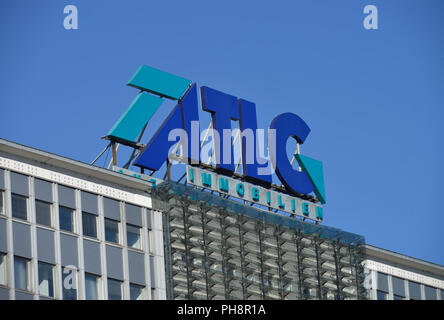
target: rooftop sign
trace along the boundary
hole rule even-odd
[[[320,203],[325,204],[325,196],[322,163],[299,153],[299,146],[304,143],[310,132],[309,126],[297,115],[289,112],[277,115],[272,121],[268,130],[268,146],[264,145],[265,130],[257,128],[256,105],[252,102],[203,86],[198,90],[197,85],[191,81],[147,66],[141,66],[128,83],[128,85],[142,90],[127,110],[109,132],[106,138],[135,147],[137,137],[165,99],[177,100],[177,104],[138,156],[133,164],[142,168],[156,171],[160,169],[167,159],[173,158],[187,164],[188,183],[192,183],[190,173],[196,171],[195,182],[201,178],[199,167],[202,163],[202,151],[201,136],[198,112],[198,91],[200,91],[202,109],[211,115],[211,131],[215,164],[214,173],[208,173],[216,183],[225,176],[229,185],[238,185],[230,177],[234,176],[237,168],[233,159],[233,147],[235,139],[231,125],[232,120],[238,121],[241,145],[242,184],[252,190],[260,190],[259,197],[262,201],[276,192],[267,192],[271,185],[272,176],[275,172],[290,199],[288,203],[279,202],[282,198],[276,197],[277,207],[288,212],[294,213],[299,209],[291,210],[292,206],[301,200],[290,200],[302,195],[307,195],[313,192]],[[289,138],[295,139],[298,147],[291,162],[288,158],[286,151],[287,142]],[[181,149],[181,156],[177,159],[176,154],[178,143]],[[298,168],[293,168],[293,160],[297,160]],[[268,157],[260,153],[268,149]],[[315,210],[312,217],[317,221]]]

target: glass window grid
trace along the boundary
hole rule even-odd
[[[152,233],[151,234],[151,229],[149,229],[149,239],[150,253],[151,251],[151,243],[152,243],[151,239]],[[0,197],[3,197],[4,193],[1,189],[0,192]],[[141,241],[141,233],[139,233],[139,244]],[[28,204],[27,206],[27,218],[29,217],[28,208]],[[22,195],[22,197],[27,199],[28,200],[30,198],[24,197]],[[75,220],[74,217],[74,216],[73,217],[73,225]],[[441,289],[441,295],[443,295],[443,291]],[[73,210],[73,216],[75,213],[75,210]],[[1,211],[1,207],[0,209],[0,213],[2,213]],[[28,270],[29,268],[29,262],[28,264]],[[28,281],[29,283],[29,279],[28,277]],[[384,292],[384,294],[388,294]],[[443,299],[443,297],[440,298]],[[0,201],[2,200],[1,198]],[[28,203],[28,201],[26,202]]]
[[[44,297],[55,298],[56,285],[55,280],[56,267],[54,265],[39,261],[38,262],[38,281],[37,294]],[[63,286],[64,279],[70,274],[63,273],[63,269],[70,269],[61,266],[62,270],[62,299],[69,300],[77,300],[78,284],[76,280],[77,278],[77,271],[74,271],[74,275],[77,289],[65,289]],[[49,294],[47,294],[41,290],[41,272],[40,267],[41,265],[51,268],[51,274],[49,287],[53,288],[49,290]],[[145,299],[145,293],[146,287],[139,284],[130,283],[130,293],[129,300],[141,300]],[[25,258],[14,256],[15,259],[19,259],[26,264],[27,289],[16,288],[17,290],[31,292],[31,278],[30,274],[31,270],[31,260]],[[100,299],[100,290],[101,276],[88,273],[85,273],[85,287],[86,289],[87,276],[90,280],[95,279],[97,299]],[[119,280],[108,278],[108,290],[110,289],[109,282],[112,281],[120,284],[120,294],[121,299],[124,299],[123,282]],[[7,265],[6,261],[7,255],[1,252],[0,254],[4,258],[3,263],[6,267]],[[154,300],[155,288],[151,288],[152,296]],[[111,301],[111,296],[107,298]],[[85,300],[87,297],[85,291]],[[74,290],[73,293],[69,291]],[[5,273],[5,279],[6,277],[6,271]],[[66,296],[68,292],[69,296]],[[2,285],[1,281],[0,285]]]
[[[130,234],[136,234],[138,239],[133,246],[129,246],[130,248],[142,250],[144,246],[143,243],[142,227],[130,224],[126,224],[130,227]],[[59,219],[59,229],[63,232],[76,233],[77,224],[76,215],[76,209],[65,206],[59,205],[57,209],[68,210],[71,214],[71,226],[70,230],[67,230],[60,228],[60,216]],[[40,221],[37,222],[37,205],[35,206],[36,224],[46,227],[54,227],[54,218],[53,216],[54,212],[53,208],[54,204],[49,202],[37,199],[33,201],[49,205],[50,209],[49,225],[45,224]],[[26,272],[27,280],[27,287],[26,291],[31,292],[32,281],[31,276],[31,259],[24,259],[26,262],[27,274]],[[12,194],[10,195],[26,201],[26,221],[29,221],[29,197],[17,194]],[[6,214],[6,210],[2,210],[2,203],[4,209],[4,198],[5,192],[0,189],[0,214]],[[117,244],[121,244],[121,222],[114,219],[104,218],[118,223],[118,240]],[[153,236],[151,228],[148,228],[149,236],[149,252],[153,254],[152,238]],[[140,299],[144,298],[145,287],[137,284],[131,284],[133,287],[141,290]],[[53,266],[53,279],[52,279],[54,288],[52,294],[47,297],[55,297],[55,266]],[[101,277],[97,276],[98,279],[97,283],[98,297],[100,298],[100,290]],[[96,222],[96,239],[97,237],[99,227]],[[39,293],[39,288],[36,288],[36,292],[45,297],[46,295]],[[75,293],[77,300],[78,290],[78,283]],[[122,286],[122,299],[123,297],[123,284]],[[153,295],[155,289],[152,287]],[[151,219],[151,214],[147,216]],[[7,265],[6,261],[4,265]],[[6,259],[7,255],[4,256]],[[137,232],[133,231],[137,230]],[[38,278],[38,271],[37,276]]]

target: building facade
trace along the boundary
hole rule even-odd
[[[444,267],[367,245],[362,236],[348,232],[259,209],[196,187],[176,182],[156,180],[156,187],[150,182],[128,172],[108,170],[0,139],[0,299],[253,299],[302,299],[306,300],[329,299],[444,299]]]
[[[0,139],[0,299],[166,299],[165,289],[162,222],[161,213],[151,211],[151,199],[146,193],[146,184],[134,178],[128,177],[99,168],[6,141]]]
[[[365,257],[363,264],[365,271],[365,286],[367,290],[369,298],[373,300],[444,300],[444,267],[442,266],[383,249],[368,245],[364,245]]]
[[[257,209],[247,205],[187,186],[173,182],[159,185],[153,193],[153,207],[163,212],[163,219],[167,292],[169,299],[301,299],[314,300],[321,299],[366,299],[366,292],[363,286],[364,275],[362,266],[364,237],[358,235]]]

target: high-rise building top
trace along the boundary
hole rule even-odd
[[[105,169],[0,139],[0,299],[298,299],[444,299],[444,267],[366,244],[362,236],[306,221],[256,209],[246,204],[180,183],[156,180],[156,187],[152,189],[153,183],[137,177]]]

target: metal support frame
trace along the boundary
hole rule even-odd
[[[240,254],[241,268],[241,282],[243,299],[247,299],[247,292],[245,274],[246,273],[245,266],[244,244],[243,230],[242,225],[243,227],[243,220],[244,220],[243,216],[239,215],[238,214],[237,219],[239,234],[239,239],[240,247],[239,245],[240,251],[239,249]]]
[[[303,290],[303,286],[302,265],[302,257],[301,238],[301,234],[299,230],[296,234],[295,238],[295,242],[297,257],[297,264],[298,282],[299,299],[304,299]]]
[[[278,255],[277,262],[278,266],[278,270],[279,280],[278,279],[279,295],[283,301],[284,297],[284,292],[282,282],[283,275],[282,262],[282,254],[280,236],[280,227],[278,224],[275,228],[275,232],[276,240]]]
[[[340,284],[341,283],[340,272],[339,255],[339,251],[338,247],[339,245],[338,241],[335,241],[333,244],[334,253],[335,271],[336,279],[337,291],[337,295],[336,299],[339,300],[343,299],[342,298],[342,294]]]
[[[203,249],[204,253],[202,265],[203,263],[204,268],[205,277],[206,285],[206,291],[207,299],[210,299],[210,290],[209,286],[208,267],[209,269],[208,260],[208,243],[206,226],[207,224],[207,218],[206,214],[208,210],[204,204],[198,205],[198,209],[201,215],[203,244]]]
[[[168,212],[164,228],[165,252],[168,298],[193,299],[249,299],[253,298],[270,299],[342,299],[346,298],[363,299],[359,265],[362,259],[362,251],[359,246],[362,240],[359,236],[346,233],[322,233],[325,227],[308,232],[310,224],[300,222],[306,227],[294,230],[281,223],[272,224],[266,214],[258,212],[256,217],[234,210],[229,204],[221,205],[220,201],[229,201],[218,196],[198,191],[194,188],[170,183],[167,188],[160,184],[153,193],[153,209]],[[177,191],[174,186],[180,186],[180,190],[194,190],[192,195]],[[304,289],[317,289],[317,294],[306,295]],[[208,267],[216,262],[222,264],[222,270]],[[292,283],[299,285],[296,292],[285,285]],[[179,258],[184,255],[185,268],[177,268],[184,264]],[[273,284],[268,283],[269,277],[273,277]],[[248,206],[241,210],[255,210]],[[171,259],[172,254],[177,255],[175,260]],[[269,265],[274,258],[275,266]],[[169,228],[168,224],[174,225],[173,229]],[[170,248],[174,242],[176,247]],[[196,263],[192,264],[191,259]]]
[[[185,257],[187,285],[187,291],[188,289],[187,297],[188,299],[192,299],[193,294],[191,290],[191,278],[190,265],[191,253],[189,250],[188,245],[189,247],[188,240],[188,235],[187,231],[188,227],[187,210],[185,205],[182,205],[182,213],[184,228],[184,237],[185,253]]]
[[[167,300],[174,300],[174,288],[173,273],[172,269],[173,265],[172,256],[171,244],[170,229],[170,213],[168,209],[167,211],[162,214],[163,226],[163,231],[164,229],[163,236],[164,250],[165,268],[166,276]]]
[[[321,267],[320,263],[319,244],[319,240],[316,236],[313,241],[314,241],[315,251],[316,259],[316,263],[317,267],[316,274],[318,282],[318,288],[317,293],[318,299],[323,299],[322,290],[321,276],[320,273]]]
[[[222,211],[221,213],[219,208],[219,218],[220,226],[221,246],[220,246],[222,261],[222,269],[224,281],[225,293],[225,299],[230,299],[229,287],[229,283],[227,277],[227,265],[225,257],[226,257],[226,250],[225,227],[225,218]]]
[[[113,142],[111,143],[112,149],[112,163],[115,167],[117,164],[117,151],[120,145],[118,145],[117,148],[115,142]],[[109,163],[108,168],[110,167],[111,163],[110,161],[110,165]]]
[[[263,227],[263,222],[261,221],[257,221],[256,224],[256,230],[258,235],[260,254],[260,270],[261,278],[260,285],[262,293],[262,299],[265,299],[266,291],[265,284],[265,280],[264,259],[264,243],[263,245],[264,240]]]
[[[112,143],[109,143],[104,149],[91,163],[91,165],[94,165],[95,162],[108,150]]]

